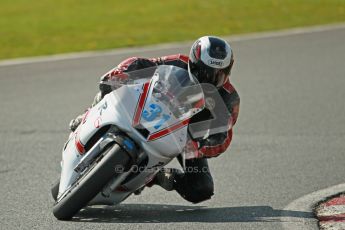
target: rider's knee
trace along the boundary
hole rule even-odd
[[[184,194],[183,198],[190,202],[195,203],[199,203],[207,200],[211,198],[214,194],[214,187],[213,183],[208,183],[195,187],[192,188],[189,193]]]

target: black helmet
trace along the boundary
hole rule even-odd
[[[209,83],[214,85],[218,88],[222,86],[225,82],[231,70],[234,61],[233,56],[232,50],[230,46],[227,42],[220,38],[212,36],[205,36],[198,39],[193,45],[190,51],[189,59],[188,68],[189,73],[193,75],[197,78],[200,83]]]

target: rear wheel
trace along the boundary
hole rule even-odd
[[[82,177],[71,187],[67,193],[63,195],[64,197],[56,202],[53,208],[53,213],[56,218],[62,220],[66,220],[70,219],[81,209],[89,203],[104,187],[108,182],[118,174],[115,170],[115,167],[121,166],[123,169],[128,168],[130,160],[129,155],[116,143],[109,147],[94,163]]]

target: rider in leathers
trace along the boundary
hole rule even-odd
[[[99,102],[104,96],[112,91],[111,86],[107,82],[115,78],[120,77],[123,73],[159,65],[173,65],[187,70],[197,78],[200,83],[210,83],[216,86],[220,95],[231,115],[230,121],[233,126],[236,122],[239,111],[240,98],[234,87],[230,82],[229,77],[234,60],[232,50],[227,42],[217,37],[210,36],[206,36],[198,39],[192,46],[189,57],[179,54],[166,56],[158,58],[142,58],[134,57],[126,59],[113,69],[100,78],[100,91],[96,96],[92,105],[93,106]],[[176,190],[185,200],[195,203],[201,202],[211,198],[214,193],[214,187],[213,180],[208,167],[207,158],[217,157],[227,149],[231,142],[234,129],[230,128],[227,132],[210,135],[207,139],[200,140],[190,143],[199,150],[195,154],[197,158],[186,160],[184,168],[194,169],[183,172],[177,169],[161,170],[149,185],[157,184],[169,191]],[[207,119],[208,114],[203,111],[193,117],[192,121],[199,121]],[[82,115],[71,121],[70,127],[73,132],[80,124]],[[182,166],[182,159],[178,158],[178,159]],[[216,60],[216,62],[209,61]]]

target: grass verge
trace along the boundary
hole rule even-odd
[[[138,0],[125,1],[105,0],[62,0],[58,1],[48,0],[33,1],[23,0],[0,0],[0,59],[28,56],[42,55],[89,50],[96,50],[130,46],[138,46],[166,42],[189,40],[207,34],[220,35],[227,35],[311,25],[331,23],[345,21],[345,0],[243,0],[239,1],[231,0],[190,0],[186,1],[178,0],[150,0],[146,1]]]

